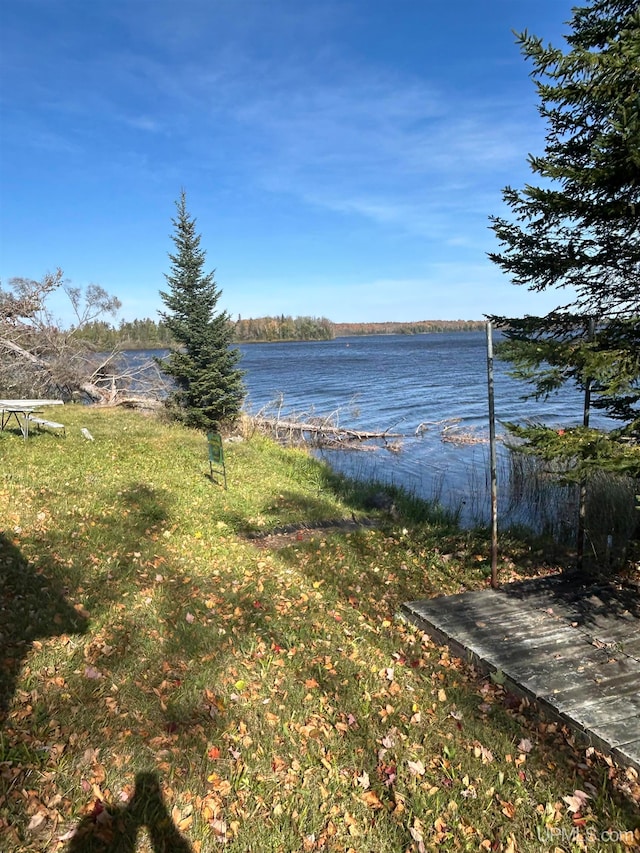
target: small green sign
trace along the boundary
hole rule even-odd
[[[226,470],[224,458],[222,438],[220,434],[216,432],[208,432],[207,439],[211,478],[213,481],[214,470],[214,466],[217,466],[216,473],[222,474],[224,479],[224,487],[227,488],[226,475]]]
[[[219,464],[224,464],[222,439],[219,433],[209,433],[207,437],[209,452],[209,458],[212,463]]]

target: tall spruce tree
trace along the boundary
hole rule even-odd
[[[488,255],[515,283],[536,291],[559,289],[563,303],[544,317],[490,317],[507,337],[500,354],[512,362],[513,374],[530,381],[534,395],[542,398],[568,382],[592,393],[592,405],[618,421],[617,428],[606,433],[584,428],[558,431],[535,427],[515,430],[530,446],[545,456],[571,459],[577,478],[594,466],[640,474],[640,5],[637,0],[593,0],[589,5],[574,9],[565,52],[525,32],[517,37],[524,56],[533,63],[532,74],[540,100],[539,111],[548,124],[544,155],[528,157],[538,185],[528,184],[521,190],[505,187],[502,197],[512,212],[513,220],[492,216],[491,225],[500,243],[500,251]]]
[[[219,429],[223,424],[231,422],[237,417],[244,398],[243,373],[237,366],[240,356],[239,350],[232,347],[233,328],[227,311],[216,311],[221,292],[214,279],[214,272],[204,273],[206,251],[200,248],[201,237],[195,230],[196,220],[187,212],[186,195],[184,190],[176,203],[177,215],[172,221],[174,228],[173,240],[177,249],[174,255],[170,253],[171,271],[165,275],[169,290],[159,292],[167,310],[159,313],[177,346],[171,350],[167,358],[157,360],[163,371],[175,381],[176,389],[168,402],[178,418],[189,426],[204,430]]]

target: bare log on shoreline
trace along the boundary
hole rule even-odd
[[[246,416],[253,431],[259,431],[286,445],[302,445],[334,449],[373,451],[381,449],[396,453],[402,451],[402,439],[412,437],[407,433],[394,432],[397,422],[385,430],[360,430],[350,427],[340,426],[340,409],[325,415],[317,415],[312,411],[282,413],[284,398],[283,394],[255,414]],[[423,437],[425,433],[435,428],[440,435],[440,441],[457,445],[481,444],[488,441],[481,426],[463,425],[463,419],[458,417],[420,423],[413,434],[414,439]]]
[[[382,431],[359,430],[338,426],[327,419],[304,421],[256,416],[252,419],[257,429],[279,440],[291,444],[310,444],[314,446],[349,449],[376,450],[380,445],[367,445],[366,442],[381,442],[386,449],[396,452],[400,449],[398,441],[390,441],[390,439],[400,439],[404,437],[402,433],[393,433],[388,430]]]

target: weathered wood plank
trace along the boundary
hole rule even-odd
[[[436,641],[449,644],[456,655],[475,662],[489,671],[501,670],[508,684],[535,701],[621,761],[640,767],[640,594],[635,590],[604,583],[589,584],[579,577],[558,575],[508,585],[499,590],[486,590],[406,603],[402,608],[402,614],[432,635]]]
[[[635,638],[622,641],[622,649],[625,655],[634,659],[640,663],[640,636]]]
[[[579,725],[585,731],[596,726],[604,726],[622,720],[632,718],[640,712],[640,706],[629,697],[625,696],[620,696],[613,699],[609,697],[598,697],[591,699],[585,699],[582,703],[558,701],[557,705],[560,712]]]
[[[619,677],[597,681],[590,679],[585,683],[568,683],[564,685],[560,682],[558,688],[554,693],[556,701],[570,707],[574,707],[577,711],[582,707],[588,706],[601,700],[611,702],[623,696],[630,704],[631,709],[629,713],[633,716],[640,713],[640,674],[637,673],[630,678]],[[609,714],[613,720],[613,710]]]
[[[640,739],[637,734],[640,729],[640,715],[636,715],[619,720],[609,722],[606,727],[606,731],[602,727],[597,725],[593,727],[593,732],[602,738],[606,732],[609,739],[612,746],[620,746],[626,744],[637,744],[640,748]]]

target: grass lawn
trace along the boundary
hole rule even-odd
[[[229,489],[210,481],[204,436],[135,412],[69,407],[54,413],[67,427],[66,439],[42,431],[25,442],[17,432],[0,432],[0,849],[4,851],[257,851],[515,851],[631,849],[640,842],[637,777],[616,767],[418,632],[395,617],[401,601],[486,585],[489,549],[482,535],[458,531],[443,514],[409,498],[398,498],[399,519],[380,514],[377,526],[351,523],[373,515],[363,508],[363,489],[340,479],[304,453],[282,449],[258,436],[225,445]],[[502,580],[550,569],[529,544],[512,540],[501,556]],[[96,440],[81,437],[85,426]]]

